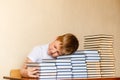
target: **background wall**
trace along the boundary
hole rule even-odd
[[[120,0],[0,0],[0,79],[2,79],[2,76],[9,76],[9,72],[11,69],[15,69],[20,68],[25,58],[29,53],[34,46],[44,44],[49,42],[55,39],[55,37],[64,33],[72,33],[76,35],[80,41],[80,45],[79,49],[83,49],[83,36],[87,35],[96,34],[100,34],[102,33],[114,35],[114,52],[116,60],[115,65],[116,63],[116,76],[120,76],[120,58],[119,60],[120,52],[120,4]]]

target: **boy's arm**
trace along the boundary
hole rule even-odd
[[[26,58],[26,59],[21,69],[20,68],[20,72],[23,78],[24,77],[39,77],[39,76],[35,74],[39,71],[38,70],[37,68],[28,68],[26,65],[26,63],[31,62],[33,61],[28,58]]]

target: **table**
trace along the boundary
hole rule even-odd
[[[110,78],[92,78],[80,79],[82,78],[78,79],[58,79],[61,80],[120,80],[120,77],[112,77]],[[39,80],[36,78],[16,78],[4,76],[3,79],[14,80]]]

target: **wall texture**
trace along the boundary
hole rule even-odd
[[[49,42],[55,39],[56,36],[65,33],[72,33],[76,35],[79,39],[80,41],[80,45],[79,49],[83,49],[83,36],[93,34],[98,34],[102,33],[114,35],[114,52],[116,60],[116,76],[120,76],[120,58],[119,60],[120,52],[120,48],[119,50],[120,44],[120,0],[0,0],[0,79],[2,79],[2,76],[8,76],[9,74],[10,69],[13,69],[20,68],[25,58],[34,46],[44,44]]]

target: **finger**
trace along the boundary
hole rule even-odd
[[[36,71],[32,72],[29,72],[28,75],[30,77],[39,77],[38,74],[40,74]]]
[[[41,69],[37,67],[33,67],[32,69],[33,71],[38,70],[39,70]]]
[[[39,74],[41,72],[38,70],[34,71],[33,70],[32,74]]]

